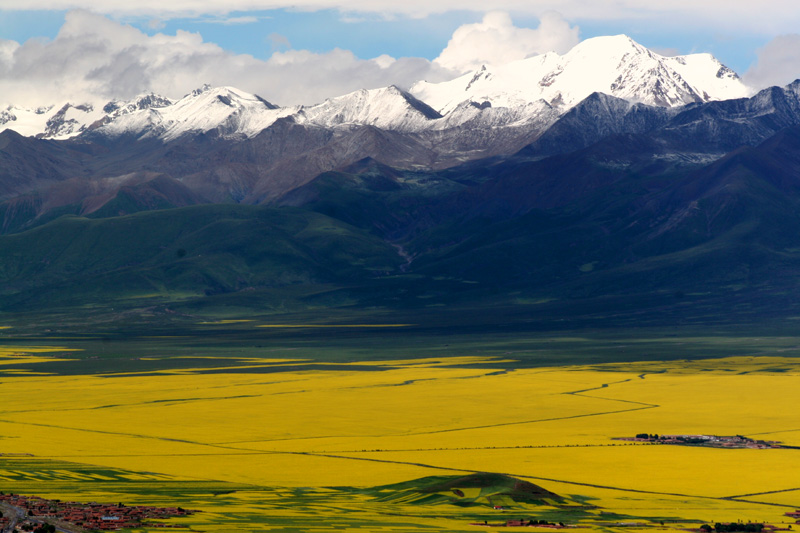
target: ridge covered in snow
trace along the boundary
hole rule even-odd
[[[224,136],[235,136],[248,137],[256,134],[269,126],[282,117],[292,114],[297,108],[279,108],[259,97],[231,87],[221,87],[215,88],[205,85],[168,106],[155,108],[149,107],[111,118],[99,131],[108,136],[120,136],[128,134],[144,138],[156,137],[166,141],[173,140],[188,132],[206,132],[217,129]]]
[[[72,104],[68,102],[61,102],[54,105],[48,105],[32,108],[11,105],[0,111],[0,129],[11,129],[24,136],[43,137],[57,139],[63,139],[75,136],[87,130],[92,123],[102,119],[106,116],[101,107],[91,103]]]
[[[549,124],[594,92],[599,92],[630,101],[654,106],[675,107],[692,103],[743,97],[749,92],[737,75],[709,54],[668,57],[654,53],[624,35],[587,39],[562,56],[552,52],[494,67],[484,67],[448,82],[438,83],[418,82],[407,92],[395,86],[358,91],[311,106],[277,107],[260,97],[232,87],[202,87],[175,101],[155,94],[143,94],[128,102],[88,103],[73,104],[67,102],[31,109],[10,106],[0,110],[0,129],[12,129],[23,135],[65,140],[88,132],[108,137],[152,138],[170,141],[185,135],[212,132],[224,138],[251,138],[284,117],[309,127],[336,128],[365,125],[387,130],[409,133],[478,126],[490,128]]]
[[[298,122],[306,122],[323,127],[334,127],[346,124],[371,125],[383,129],[398,131],[416,131],[427,128],[432,121],[442,118],[440,114],[423,102],[395,86],[385,88],[369,90],[364,89],[342,96],[327,100],[323,103],[300,110],[297,117]]]
[[[586,39],[564,55],[549,52],[496,67],[484,67],[450,81],[442,83],[417,82],[409,91],[445,115],[465,101],[498,107],[516,107],[542,100],[555,107],[570,108],[596,91],[631,101],[659,106],[672,107],[697,102],[745,97],[749,91],[736,74],[709,54],[698,54],[670,57],[661,56],[638,44],[626,35]]]
[[[78,104],[62,102],[57,105],[43,106],[36,108],[26,108],[12,105],[0,111],[0,129],[12,129],[21,135],[55,139],[66,139],[100,127],[123,115],[152,108],[167,107],[175,104],[171,99],[151,93],[140,95],[129,101],[125,102],[115,100],[104,104],[96,102],[86,102]]]

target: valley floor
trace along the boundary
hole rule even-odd
[[[523,366],[513,353],[462,353],[382,359],[367,351],[351,354],[352,361],[320,361],[301,348],[275,344],[257,349],[174,350],[175,340],[151,339],[136,359],[99,372],[64,372],[93,356],[76,349],[82,342],[65,338],[59,346],[52,337],[43,343],[11,341],[0,352],[0,490],[55,499],[198,509],[201,513],[169,520],[197,531],[487,531],[474,523],[537,519],[603,530],[698,528],[703,523],[750,521],[786,527],[795,520],[783,514],[800,506],[800,449],[732,449],[669,446],[613,441],[613,437],[638,433],[739,435],[800,446],[798,417],[800,362],[793,353],[555,366]],[[538,485],[563,500],[518,501],[494,486],[427,493],[422,479],[466,476],[475,472],[498,473]],[[552,346],[578,342],[567,336],[546,339]]]

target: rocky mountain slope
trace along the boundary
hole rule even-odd
[[[40,222],[63,213],[90,214],[112,201],[123,187],[129,195],[155,176],[174,181],[187,191],[158,205],[179,205],[213,202],[272,203],[323,173],[348,167],[365,158],[402,170],[470,172],[484,177],[504,173],[511,167],[522,183],[531,164],[544,157],[574,152],[602,142],[608,168],[678,168],[706,164],[743,145],[754,146],[783,128],[800,123],[800,82],[782,88],[769,88],[749,98],[696,103],[677,107],[650,106],[595,92],[559,116],[551,106],[539,108],[542,130],[525,122],[480,128],[482,114],[455,127],[418,131],[419,125],[444,121],[434,110],[397,88],[364,91],[289,115],[260,99],[229,88],[203,90],[167,107],[154,96],[114,110],[118,118],[69,140],[59,141],[23,137],[11,131],[1,132],[0,161],[0,200],[16,206],[24,198],[25,211],[11,206],[4,231]],[[153,203],[132,201],[123,212]],[[379,119],[373,124],[355,124],[373,115]],[[481,111],[469,105],[479,113],[509,111],[491,107]],[[508,153],[489,166],[484,159]],[[194,135],[178,134],[193,127]]]
[[[559,317],[558,313],[633,316],[632,320],[703,320],[752,319],[797,313],[796,273],[800,267],[800,125],[783,128],[755,146],[742,146],[708,164],[665,165],[651,162],[659,142],[641,135],[613,134],[582,149],[538,159],[517,156],[474,162],[441,171],[399,169],[369,158],[323,174],[275,199],[274,206],[222,205],[190,206],[198,200],[183,182],[164,176],[133,175],[111,200],[84,216],[59,216],[33,228],[1,236],[2,309],[20,311],[52,305],[80,305],[100,299],[121,307],[168,302],[170,306],[220,305],[261,309],[338,307],[386,310],[496,306]],[[3,203],[3,216],[11,222],[36,209],[34,195]]]
[[[312,106],[278,107],[260,97],[231,87],[202,87],[177,100],[146,93],[126,102],[60,103],[31,110],[10,106],[0,114],[0,130],[12,130],[33,138],[66,141],[57,151],[65,166],[46,173],[13,164],[6,171],[11,178],[5,192],[0,182],[0,200],[27,193],[38,195],[33,204],[45,211],[70,205],[87,195],[77,213],[88,213],[98,208],[134,175],[163,175],[178,180],[206,202],[270,202],[323,172],[347,166],[368,157],[399,168],[438,170],[489,157],[514,154],[525,148],[533,158],[584,146],[612,132],[642,133],[657,126],[686,108],[744,94],[745,89],[738,77],[707,54],[676,57],[661,57],[623,36],[588,39],[563,56],[545,54],[491,70],[485,69],[442,84],[417,83],[410,92],[394,87],[358,91]],[[759,104],[766,114],[769,97],[764,102],[749,102],[741,112],[754,117]],[[756,143],[769,131],[748,132],[738,142]],[[680,136],[703,120],[715,121],[713,114],[684,124]]]

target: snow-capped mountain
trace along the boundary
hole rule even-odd
[[[215,88],[205,85],[170,105],[161,107],[148,107],[115,116],[109,115],[107,123],[97,129],[97,133],[111,137],[130,135],[139,138],[158,138],[165,141],[173,140],[188,132],[203,133],[214,130],[227,137],[251,137],[269,126],[280,118],[293,114],[299,108],[278,108],[262,98],[231,87],[221,87]]]
[[[215,129],[224,138],[251,138],[282,118],[289,117],[298,124],[327,128],[334,128],[351,125],[368,125],[383,129],[402,132],[421,131],[430,128],[433,121],[442,118],[435,110],[395,86],[370,90],[361,90],[329,100],[317,105],[280,108],[255,95],[230,87],[213,88],[206,86],[194,91],[171,105],[156,109],[151,107],[138,112],[134,111],[121,116],[108,115],[107,123],[97,133],[113,137],[127,134],[142,138],[156,137],[168,142],[186,134],[204,133]]]
[[[349,124],[376,126],[381,129],[396,131],[420,131],[430,128],[435,120],[442,118],[440,114],[423,102],[395,86],[371,90],[360,90],[340,97],[327,100],[321,104],[301,109],[295,117],[300,124],[305,122],[322,127],[334,127]]]
[[[632,102],[661,107],[670,107],[746,96],[748,91],[735,73],[708,54],[667,57],[652,52],[624,35],[587,39],[563,55],[547,53],[497,67],[485,67],[445,83],[418,82],[407,92],[395,86],[358,91],[311,106],[277,107],[260,97],[232,87],[201,87],[176,101],[153,94],[140,95],[131,101],[77,104],[65,103],[28,110],[12,106],[0,111],[0,129],[12,129],[24,135],[62,140],[84,134],[109,138],[159,139],[167,143],[184,136],[208,133],[231,140],[251,139],[283,118],[300,125],[335,130],[369,125],[387,131],[427,135],[429,141],[484,155],[520,147],[508,138],[522,135],[520,141],[529,142],[591,93],[600,92]]]
[[[107,114],[109,118],[113,118],[139,111],[152,108],[162,108],[174,105],[174,101],[166,97],[152,93],[140,95],[128,102],[116,101],[112,101],[108,103],[103,107],[103,111]]]
[[[509,63],[498,67],[484,67],[448,82],[438,83],[418,82],[409,91],[445,116],[464,102],[473,102],[477,105],[512,108],[542,100],[553,106],[568,109],[594,92],[600,92],[635,102],[667,107],[679,106],[691,103],[745,97],[749,92],[737,75],[709,54],[699,54],[671,57],[662,56],[651,51],[624,35],[594,38],[583,41],[563,56],[552,52]]]
[[[11,129],[25,136],[54,139],[67,139],[101,126],[120,116],[151,108],[167,107],[174,103],[171,99],[151,93],[140,95],[129,101],[121,101],[115,100],[104,104],[97,102],[87,102],[76,104],[65,102],[54,105],[31,108],[9,106],[0,112],[0,129]]]
[[[67,102],[62,102],[56,105],[50,105],[31,108],[11,105],[0,111],[0,129],[11,129],[25,136],[61,139],[72,137],[86,131],[89,125],[105,116],[101,108],[91,103],[72,104]]]
[[[487,67],[445,84],[416,84],[413,93],[394,86],[358,91],[314,105],[280,108],[255,95],[230,87],[203,87],[175,100],[147,93],[128,101],[52,102],[39,108],[0,107],[0,164],[0,236],[9,235],[0,268],[4,309],[14,313],[38,302],[68,305],[83,290],[90,305],[100,294],[106,301],[137,301],[134,285],[147,298],[142,317],[175,305],[197,310],[192,300],[177,304],[174,295],[215,294],[212,306],[256,302],[262,312],[273,304],[267,298],[297,295],[287,306],[355,305],[428,309],[430,296],[459,304],[498,302],[497,296],[528,300],[561,292],[582,306],[585,298],[601,303],[652,300],[683,323],[686,309],[711,317],[701,294],[736,309],[749,321],[763,310],[764,288],[772,290],[780,307],[800,293],[795,279],[800,266],[800,217],[800,80],[747,97],[739,78],[709,55],[662,57],[623,37],[588,40],[565,55],[547,54],[499,67]],[[523,310],[547,318],[552,308]],[[142,237],[130,255],[124,243]],[[752,287],[753,300],[741,300],[746,286]],[[289,206],[293,209],[262,209],[256,206]],[[621,324],[643,317],[638,311]]]

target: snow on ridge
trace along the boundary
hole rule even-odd
[[[395,86],[357,91],[310,106],[277,107],[258,96],[232,87],[213,87],[205,85],[176,100],[152,94],[142,94],[127,102],[90,103],[77,105],[64,102],[45,109],[24,109],[11,106],[0,110],[0,130],[10,128],[24,135],[64,139],[89,131],[112,137],[128,135],[138,138],[155,138],[168,141],[187,135],[213,131],[224,138],[251,138],[282,118],[290,117],[298,123],[327,128],[342,128],[365,125],[402,132],[442,130],[466,125],[500,127],[550,122],[593,93],[600,92],[633,102],[670,107],[691,103],[749,96],[749,92],[737,75],[709,54],[695,54],[671,57],[660,56],[624,35],[588,38],[563,55],[550,52],[498,66],[486,66],[450,81],[439,83],[418,82],[407,92]]]
[[[292,114],[296,108],[278,108],[260,97],[232,87],[211,87],[207,85],[195,90],[170,105],[159,107],[148,107],[115,117],[100,129],[102,135],[117,136],[128,134],[143,138],[150,138],[154,137],[169,141],[190,133],[204,133],[216,129],[224,136],[238,138],[252,137],[282,117]]]
[[[64,139],[77,135],[87,130],[90,124],[103,117],[102,105],[88,102],[76,104],[64,101],[53,105],[31,108],[11,105],[0,111],[0,130],[11,129],[24,136]]]
[[[273,123],[286,111],[279,110],[258,96],[231,87],[205,88],[202,92],[196,91],[186,96],[171,106],[153,111],[159,115],[164,132],[159,136],[165,140],[171,140],[189,132],[201,131],[206,132],[220,127],[224,133],[238,134],[248,137],[256,134]]]
[[[338,97],[329,99],[320,104],[302,108],[297,117],[298,122],[304,122],[323,127],[335,127],[345,125],[370,125],[383,129],[401,131],[416,131],[428,127],[432,121],[442,117],[428,105],[395,86],[390,87],[369,90],[363,89]]]
[[[62,140],[67,139],[98,128],[119,116],[150,107],[164,107],[172,104],[173,100],[150,93],[140,95],[129,101],[112,100],[108,102],[94,101],[80,103],[62,102],[52,105],[35,108],[28,108],[11,105],[0,112],[0,130],[11,129],[25,136]]]
[[[744,97],[749,92],[737,75],[709,54],[696,54],[672,57],[664,57],[646,48],[624,35],[589,38],[562,56],[551,52],[495,67],[486,66],[448,82],[436,84],[418,82],[409,91],[444,114],[454,109],[463,101],[488,102],[494,106],[520,105],[542,99],[554,106],[570,108],[594,92],[601,92],[631,101],[660,106],[673,107],[695,102]]]
[[[142,138],[158,138],[168,142],[187,134],[202,133],[214,130],[226,138],[247,138],[255,136],[281,118],[290,117],[298,123],[328,128],[345,127],[352,125],[369,125],[384,129],[402,131],[417,131],[427,128],[432,121],[441,117],[433,109],[395,86],[377,89],[361,90],[328,100],[315,106],[278,108],[260,97],[232,87],[211,87],[207,85],[193,91],[169,106],[139,110],[115,117],[102,127],[101,132],[109,137],[130,134]]]
[[[131,100],[126,102],[114,100],[109,102],[103,107],[103,111],[111,118],[150,108],[156,108],[167,107],[172,105],[176,102],[172,99],[152,93],[144,93],[137,96]]]

